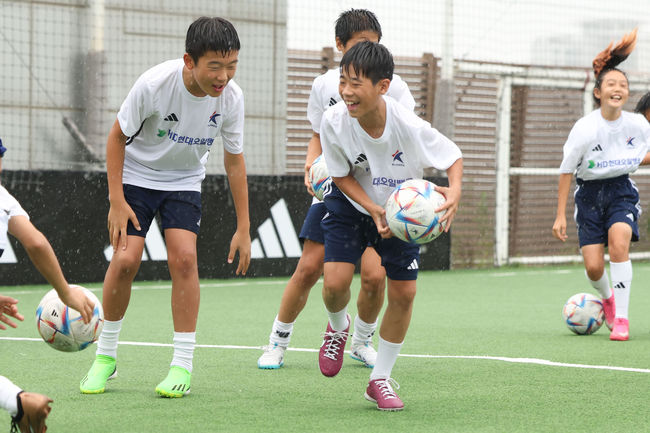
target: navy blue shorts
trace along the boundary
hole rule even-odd
[[[325,240],[325,255],[324,262],[343,262],[356,264],[368,246],[374,247],[381,258],[381,264],[385,267],[388,278],[395,280],[417,280],[420,255],[419,245],[405,242],[395,237],[384,239],[379,235],[375,224],[371,217],[358,211],[333,184],[332,192],[325,197],[325,204],[327,208],[327,213],[321,221]]]
[[[307,239],[319,243],[324,244],[324,237],[323,230],[321,227],[321,221],[327,211],[325,204],[322,202],[313,202],[311,205],[306,216],[298,238],[302,241]]]
[[[614,223],[621,222],[629,224],[632,229],[632,241],[636,242],[639,238],[638,220],[641,213],[639,194],[635,182],[625,175],[608,179],[583,181],[582,179],[577,179],[577,185],[575,193],[575,219],[577,226],[580,247],[593,244],[608,244],[608,230]]]
[[[201,193],[196,191],[160,191],[127,184],[123,184],[125,199],[135,213],[141,227],[141,231],[136,230],[132,223],[128,221],[127,234],[145,237],[156,214],[159,212],[163,230],[170,228],[184,229],[198,234],[200,226],[201,214]]]

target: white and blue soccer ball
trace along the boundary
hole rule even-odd
[[[388,225],[394,236],[407,242],[419,244],[424,244],[432,241],[445,231],[446,222],[441,224],[440,220],[446,211],[434,212],[446,201],[445,196],[435,190],[435,184],[422,179],[410,179],[398,185],[388,199],[384,207],[386,212],[386,218]]]
[[[97,340],[103,328],[104,318],[102,306],[97,297],[89,290],[80,286],[74,286],[81,288],[87,297],[95,303],[91,320],[88,324],[84,324],[80,313],[64,304],[59,297],[55,289],[52,289],[44,295],[37,308],[36,315],[36,323],[39,334],[50,347],[63,352],[76,352],[84,349]]]
[[[330,187],[331,181],[325,162],[323,155],[321,153],[313,162],[309,171],[309,181],[315,196],[322,201],[325,193]]]
[[[562,316],[568,328],[576,334],[583,335],[587,335],[592,334],[598,330],[602,325],[604,321],[604,313],[601,299],[589,293],[579,293],[570,297],[565,304],[562,311]]]

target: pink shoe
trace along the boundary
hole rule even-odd
[[[319,366],[321,371],[324,376],[331,377],[335,376],[340,370],[342,366],[344,354],[344,350],[348,335],[350,324],[350,317],[348,314],[348,327],[343,331],[337,332],[333,330],[328,321],[327,329],[324,335],[323,342],[320,349],[319,358]]]
[[[629,323],[628,319],[620,318],[616,318],[614,321],[613,328],[610,335],[610,340],[617,341],[627,341],[629,338]]]
[[[399,385],[392,377],[387,379],[378,379],[370,381],[366,390],[364,397],[369,401],[376,403],[379,410],[386,411],[400,411],[404,408],[404,404],[392,388],[391,383],[399,390]]]
[[[615,301],[613,293],[608,299],[603,298],[602,301],[603,309],[605,317],[605,322],[607,327],[611,330],[613,326],[615,318]]]

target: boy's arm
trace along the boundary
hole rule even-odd
[[[231,241],[228,257],[228,264],[233,262],[236,251],[239,251],[239,262],[236,271],[236,275],[240,274],[245,275],[250,264],[251,250],[249,208],[246,167],[243,153],[235,154],[225,151],[224,154],[224,165],[227,174],[231,192],[234,202],[237,221],[237,229]]]
[[[552,229],[554,237],[564,242],[567,238],[566,229],[567,225],[566,218],[566,206],[571,183],[573,175],[572,173],[562,173],[559,178],[558,185],[558,196],[556,218]]]
[[[434,210],[437,212],[447,210],[440,220],[441,223],[447,221],[445,225],[445,232],[448,232],[458,209],[462,191],[463,159],[459,158],[446,170],[449,186],[447,187],[436,186],[436,190],[444,195],[446,199],[445,203],[439,208]]]
[[[306,186],[308,191],[312,196],[314,195],[309,178],[309,171],[312,165],[314,160],[322,153],[322,147],[319,133],[313,132],[313,134],[309,141],[305,163],[305,172],[304,183]]]
[[[351,174],[344,177],[332,177],[332,180],[341,191],[351,199],[363,207],[373,219],[377,227],[378,233],[383,237],[390,237],[391,235],[390,230],[387,224],[385,216],[385,209],[381,206],[373,202],[355,178]]]
[[[107,175],[110,207],[108,217],[108,224],[109,238],[114,251],[116,250],[121,236],[121,246],[124,251],[127,246],[127,226],[129,219],[138,231],[140,226],[136,216],[132,209],[125,200],[122,180],[127,136],[123,134],[118,120],[116,120],[110,130],[107,142],[106,155]]]

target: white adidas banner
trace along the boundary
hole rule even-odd
[[[0,257],[0,263],[17,263],[17,259],[14,252],[12,247],[8,239],[8,235],[6,231],[2,230],[2,233],[0,233],[0,244],[5,246],[3,254]]]
[[[291,258],[300,257],[302,252],[300,242],[293,225],[288,209],[287,205],[284,199],[280,199],[271,208],[271,217],[266,219],[259,227],[257,231],[259,236],[252,241],[251,248],[251,259],[272,258],[281,258],[286,257]]]
[[[165,243],[160,229],[156,220],[154,220],[151,225],[145,239],[145,247],[143,250],[142,261],[152,260],[153,261],[167,261],[167,252]],[[113,249],[111,244],[104,249],[104,254],[106,261],[110,262],[113,255]]]

